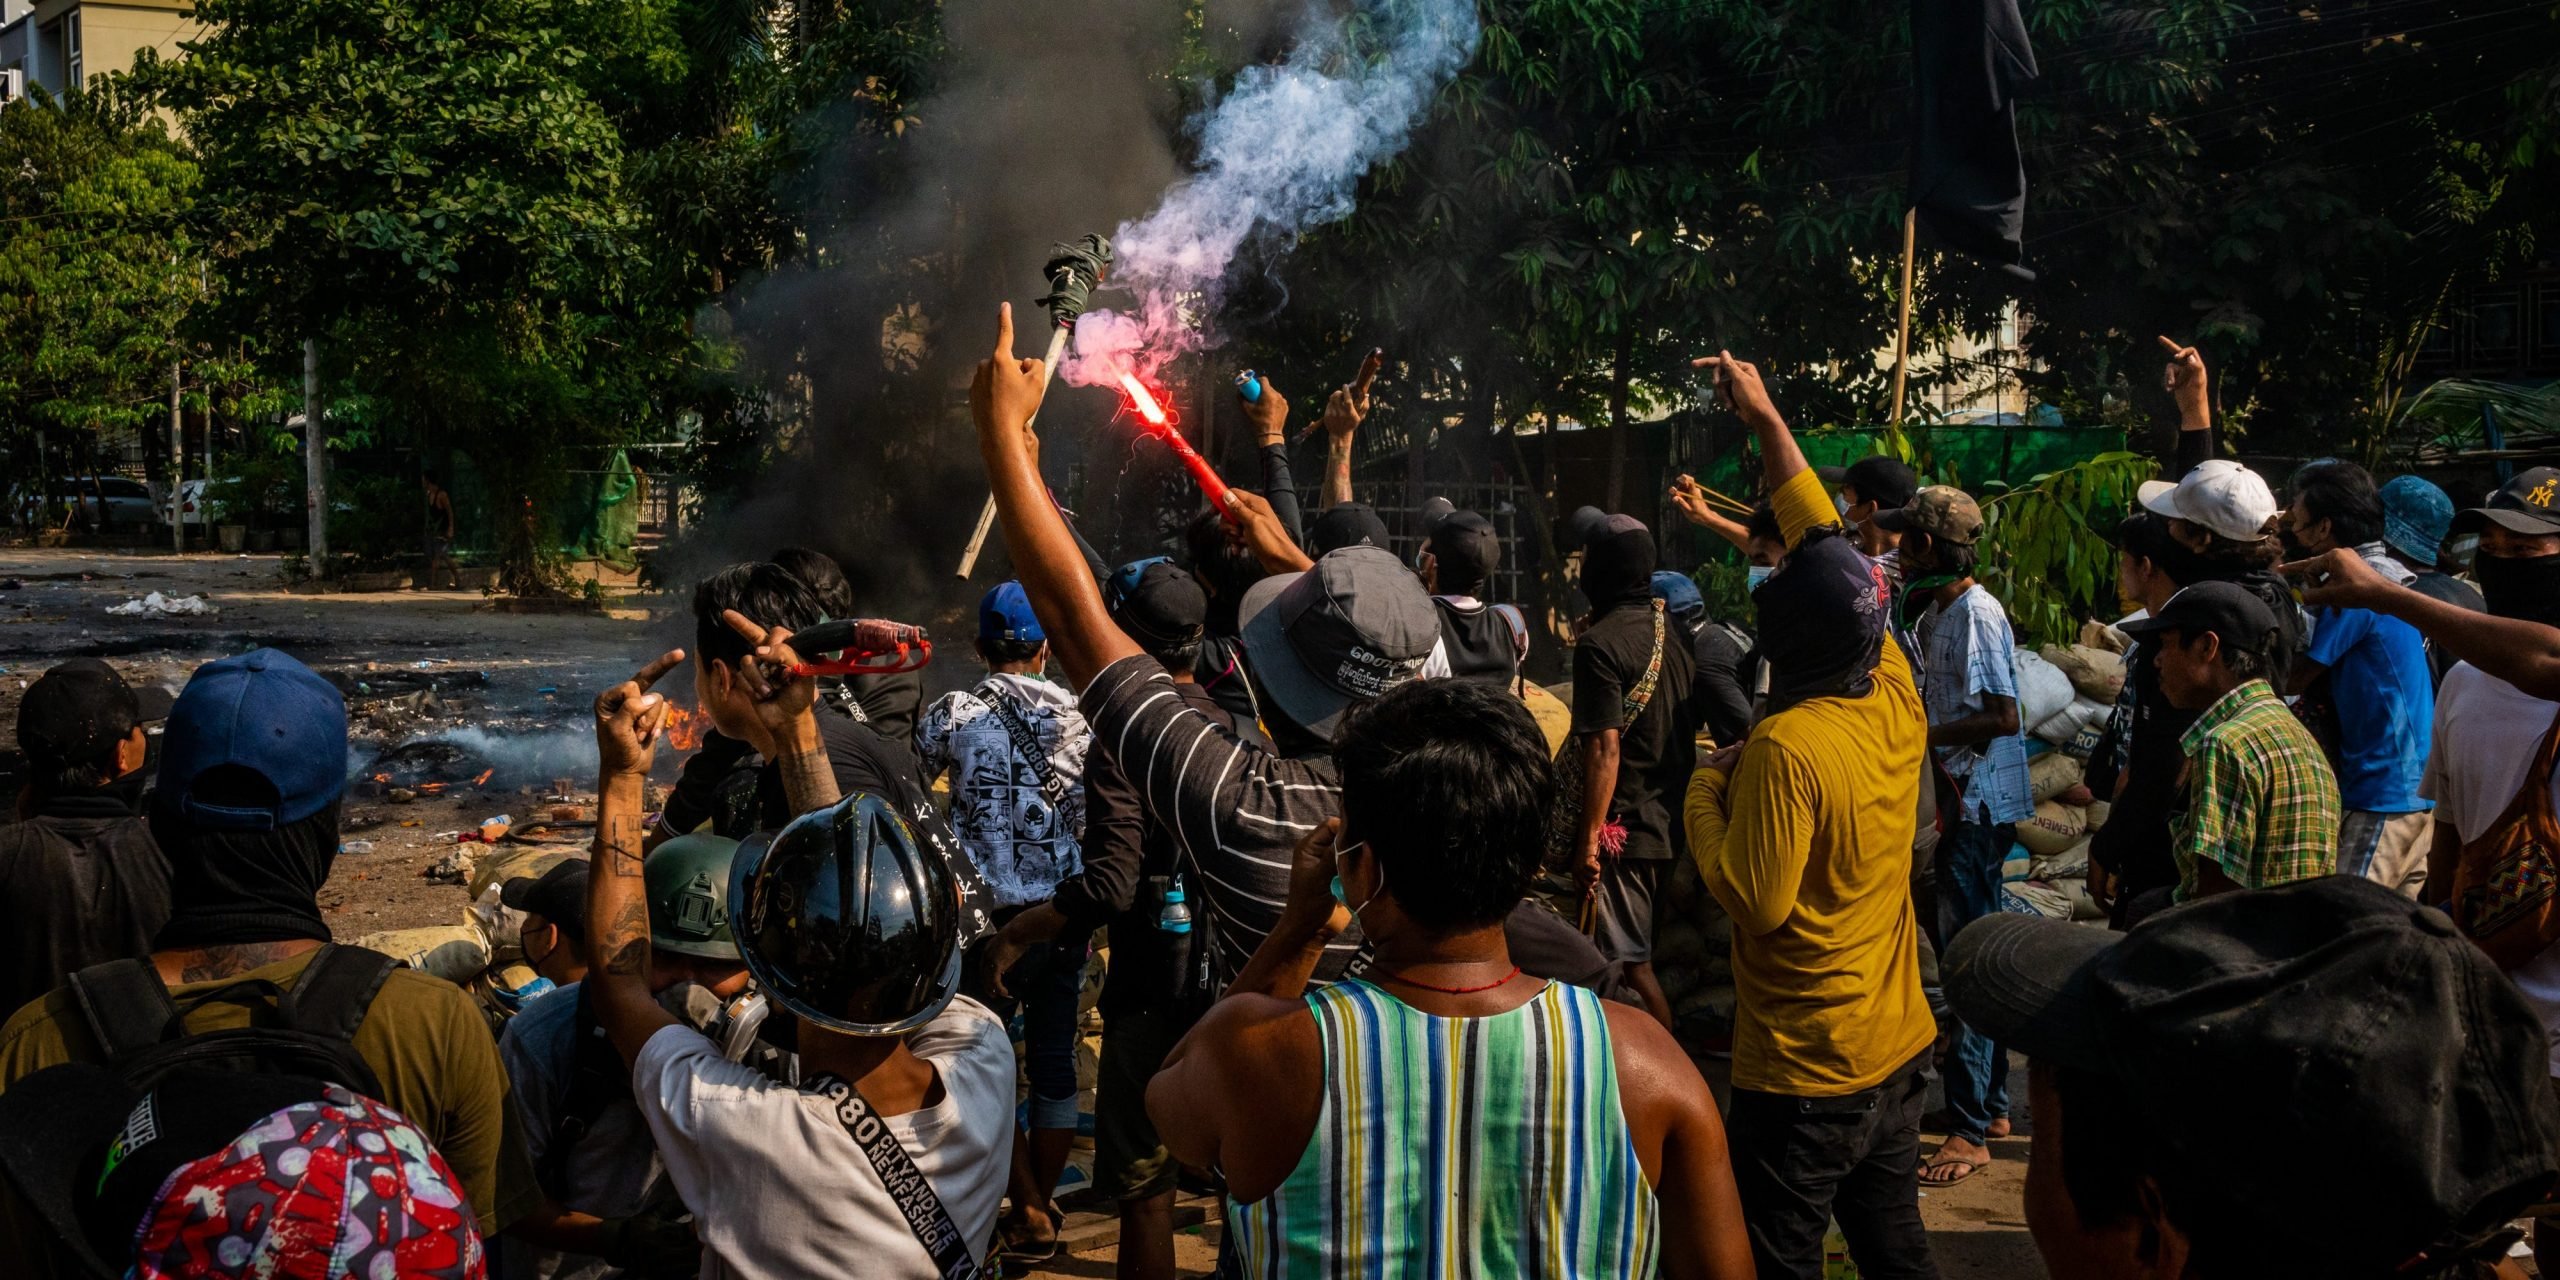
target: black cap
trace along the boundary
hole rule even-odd
[[[588,896],[590,863],[584,858],[569,858],[556,863],[538,877],[516,877],[503,882],[500,891],[501,904],[516,910],[537,914],[580,937],[584,936]]]
[[[1202,638],[1208,599],[1194,576],[1162,556],[1125,565],[1113,574],[1107,586],[1106,597],[1113,621],[1126,633],[1150,651],[1178,648]]]
[[[1912,467],[1896,458],[1883,455],[1870,455],[1848,466],[1834,484],[1855,488],[1861,500],[1874,503],[1881,509],[1899,508],[1906,505],[1920,488],[1919,477]]]
[[[1436,564],[1436,590],[1442,593],[1472,595],[1490,578],[1501,562],[1501,541],[1489,519],[1474,511],[1455,511],[1440,520],[1430,531],[1427,544]]]
[[[2208,631],[2218,636],[2225,646],[2263,655],[2271,653],[2278,622],[2265,603],[2246,589],[2231,582],[2213,581],[2186,586],[2173,595],[2156,615],[2119,626],[2130,637],[2176,631],[2188,637]]]
[[[1349,546],[1366,545],[1386,548],[1390,540],[1386,526],[1368,503],[1347,502],[1336,505],[1315,520],[1308,530],[1308,551],[1311,557],[1319,558],[1330,551]]]
[[[2477,533],[2483,522],[2494,522],[2511,531],[2530,536],[2560,535],[2560,469],[2544,466],[2521,471],[2492,493],[2482,506],[2461,511],[2452,518],[2451,531],[2456,534]]]
[[[2111,1078],[2139,1113],[2134,1122],[2195,1203],[2224,1204],[2236,1220],[2283,1225],[2295,1275],[2383,1275],[2424,1253],[2437,1259],[2496,1230],[2553,1186],[2560,1114],[2549,1080],[2549,1045],[2542,1021],[2490,959],[2442,914],[2356,876],[2328,876],[2270,889],[2218,895],[2164,912],[2128,933],[2017,914],[1992,914],[1963,929],[1945,954],[1945,992],[1966,1026],[2034,1058]]]
[[[19,746],[30,758],[48,766],[82,765],[105,760],[117,742],[128,736],[143,719],[139,697],[110,665],[95,658],[81,657],[58,663],[27,688],[20,705],[16,729]]]

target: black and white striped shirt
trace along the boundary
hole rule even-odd
[[[1188,704],[1158,661],[1138,654],[1110,665],[1085,688],[1080,701],[1098,748],[1110,751],[1137,787],[1150,813],[1167,822],[1184,847],[1196,887],[1191,900],[1204,906],[1216,980],[1221,987],[1231,980],[1277,923],[1287,897],[1293,849],[1316,826],[1341,812],[1339,776],[1330,757],[1286,758],[1237,734]],[[1330,944],[1315,976],[1329,980],[1344,972],[1363,945],[1356,926]]]

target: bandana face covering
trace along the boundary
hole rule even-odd
[[[2474,558],[2473,571],[2479,582],[2490,615],[2560,627],[2560,555],[2536,557],[2508,557],[2483,553]]]

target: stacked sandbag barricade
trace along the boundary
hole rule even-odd
[[[2105,823],[2108,805],[2096,799],[2084,781],[2087,760],[2105,730],[2123,686],[2125,637],[2113,628],[2093,622],[2084,627],[2079,642],[2019,652],[2020,723],[2026,730],[2030,784],[2036,812],[2017,827],[2017,841],[2003,867],[2003,909],[2053,918],[2092,921],[2105,918],[2086,890],[2090,839]]]

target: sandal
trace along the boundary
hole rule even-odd
[[[1041,1215],[1052,1219],[1053,1227],[1047,1239],[1032,1238],[1025,1227],[1008,1220],[999,1220],[999,1257],[1007,1261],[1041,1264],[1054,1259],[1058,1252],[1064,1223],[1062,1213]]]
[[[1951,1187],[1968,1179],[1987,1165],[1988,1161],[1978,1161],[1958,1156],[1949,1156],[1941,1159],[1933,1159],[1924,1163],[1918,1172],[1918,1184],[1925,1188],[1940,1188]],[[1929,1176],[1935,1171],[1950,1166],[1962,1166],[1961,1171],[1951,1176],[1940,1179]]]

